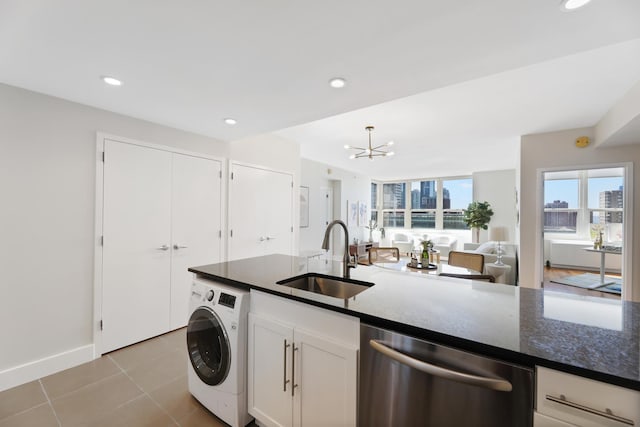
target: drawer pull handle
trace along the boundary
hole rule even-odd
[[[603,411],[598,410],[567,400],[565,395],[562,394],[558,397],[550,395],[546,395],[546,399],[553,402],[564,405],[609,419],[631,426],[635,425],[633,420],[618,416],[612,413],[611,409],[607,408]]]

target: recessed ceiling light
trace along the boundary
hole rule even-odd
[[[102,76],[101,79],[107,84],[114,86],[120,86],[122,85],[122,81],[110,76]]]
[[[563,0],[562,3],[562,7],[566,10],[574,10],[582,7],[589,3],[592,0]]]
[[[234,125],[238,122],[235,119],[231,118],[225,118],[224,121],[227,125]]]
[[[332,78],[329,82],[330,86],[334,88],[342,88],[346,85],[346,81],[344,78],[340,78],[336,77],[338,78]]]

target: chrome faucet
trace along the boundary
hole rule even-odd
[[[340,225],[343,229],[345,234],[345,244],[343,260],[343,277],[348,279],[350,276],[349,268],[356,268],[357,264],[357,259],[351,264],[351,258],[349,254],[349,235],[347,227],[343,221],[339,220],[334,220],[327,226],[324,237],[322,245],[322,249],[327,250],[329,249],[329,238],[331,233],[331,229],[336,225]]]

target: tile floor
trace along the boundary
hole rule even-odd
[[[8,390],[0,393],[0,427],[130,426],[134,427],[151,426],[216,427],[227,425],[210,413],[191,396],[187,387],[187,376],[186,327],[161,336],[112,352],[96,360]]]

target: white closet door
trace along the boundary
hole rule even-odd
[[[262,169],[233,164],[231,168],[232,177],[230,184],[229,228],[231,233],[229,240],[229,259],[234,260],[264,255],[266,243],[266,218],[263,212],[270,207],[266,206],[267,199],[264,189],[264,182],[268,179],[269,171]]]
[[[229,229],[234,232],[229,241],[229,259],[233,260],[275,253],[281,253],[290,254],[292,249],[292,179],[292,175],[244,165],[232,164],[230,169],[234,176],[230,183]]]
[[[269,238],[268,242],[266,254],[283,254],[292,255],[293,231],[293,188],[292,184],[293,180],[291,175],[282,173],[270,172],[269,178],[266,182],[268,193],[268,204],[271,208],[264,211],[266,219],[266,233]]]
[[[106,352],[167,332],[170,322],[170,285],[171,175],[172,153],[105,139],[104,191],[102,315],[103,315],[102,352]]]
[[[190,267],[219,262],[221,258],[221,240],[219,236],[221,229],[221,162],[187,155],[173,154],[172,217],[171,239],[173,255],[171,271],[171,330],[187,325],[188,320],[189,292],[192,275],[186,270]]]

